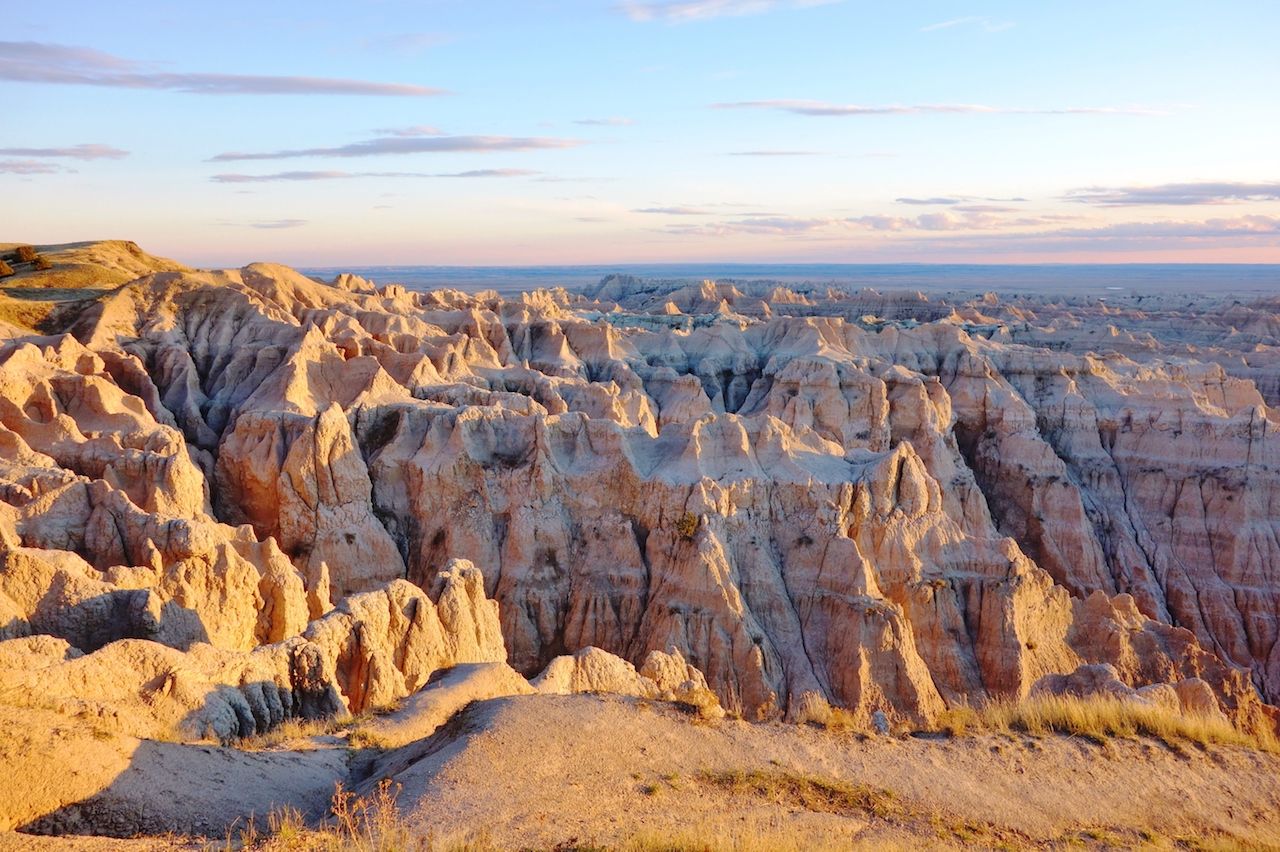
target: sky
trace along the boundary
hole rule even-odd
[[[1050,2],[799,0],[375,0],[188,3],[0,0],[0,241],[47,243],[119,237],[192,264],[227,266],[265,259],[304,266],[395,264],[490,265],[658,262],[1280,262],[1280,4],[1270,0]]]

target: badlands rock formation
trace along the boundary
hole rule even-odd
[[[856,713],[926,723],[952,704],[1094,682],[1225,714],[1243,727],[1275,728],[1280,690],[1280,544],[1277,332],[1269,303],[1236,305],[1202,326],[1176,305],[982,297],[954,300],[763,283],[656,283],[613,277],[584,294],[545,290],[505,301],[490,293],[412,292],[346,275],[326,284],[274,264],[200,273],[157,260],[154,270],[109,291],[46,335],[13,333],[0,344],[0,629],[0,678],[8,703],[87,715],[132,736],[242,737],[291,717],[357,712],[415,693],[438,671],[459,664],[504,664],[451,695],[607,690],[715,706],[755,719],[794,715],[815,696]]]

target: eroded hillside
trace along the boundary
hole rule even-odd
[[[268,730],[286,719],[365,711],[413,693],[444,667],[502,661],[562,693],[625,681],[624,694],[692,696],[706,684],[724,707],[749,719],[792,718],[818,696],[855,714],[927,724],[951,707],[1108,677],[1107,690],[1227,717],[1243,729],[1275,730],[1280,689],[1280,421],[1272,408],[1280,377],[1271,303],[1219,305],[1206,297],[1085,299],[944,297],[752,283],[649,282],[612,277],[584,294],[544,290],[511,300],[454,291],[417,293],[348,276],[323,284],[279,265],[196,272],[122,248],[136,268],[111,268],[59,335],[8,328],[0,350],[0,637],[0,671],[9,705],[90,717],[114,735],[236,738]],[[631,662],[648,680],[611,657],[599,676],[591,646]],[[147,272],[122,286],[112,275]]]

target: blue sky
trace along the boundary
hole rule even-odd
[[[276,3],[49,2],[10,4],[0,42],[0,240],[51,242],[118,236],[193,263],[228,265],[264,258],[302,265],[393,263],[490,264],[710,260],[893,262],[1157,261],[1280,262],[1280,50],[1280,5],[1273,2],[878,3],[805,0],[680,0],[676,2],[455,2],[451,0]]]

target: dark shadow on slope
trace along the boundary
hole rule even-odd
[[[308,821],[325,817],[335,784],[346,777],[346,750],[336,747],[303,752],[266,751],[249,752],[223,747],[142,740],[132,754],[128,767],[95,795],[65,805],[18,828],[28,834],[124,837],[173,834],[221,839],[256,820],[260,828],[271,811],[286,807],[297,808]]]

